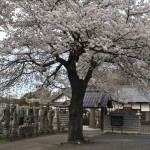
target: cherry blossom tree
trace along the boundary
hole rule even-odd
[[[6,34],[6,36],[0,43],[0,72],[1,80],[0,87],[2,91],[9,87],[25,84],[34,84],[41,88],[62,87],[70,86],[72,93],[71,101],[69,109],[69,122],[68,141],[84,141],[82,129],[83,100],[85,92],[89,82],[92,77],[92,73],[99,73],[98,70],[104,66],[111,67],[119,67],[131,76],[141,80],[146,84],[150,79],[149,73],[150,71],[150,17],[150,1],[138,0],[1,0],[0,11],[0,30]],[[66,85],[69,81],[70,85]]]

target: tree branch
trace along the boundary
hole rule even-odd
[[[90,64],[90,66],[88,70],[84,80],[84,84],[87,85],[92,76],[93,71],[98,65],[96,61],[94,61],[94,57],[92,57]]]
[[[56,61],[58,62],[66,67],[67,67],[67,63],[68,65],[67,61],[60,57],[58,56],[60,55],[56,54]]]
[[[55,80],[55,78],[57,73],[60,69],[62,66],[62,64],[58,65],[60,66],[57,66],[55,71],[49,76],[47,76],[47,79],[51,78],[53,75]]]

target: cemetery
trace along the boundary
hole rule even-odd
[[[57,114],[54,114],[53,110],[52,110],[45,106],[40,106],[40,108],[27,107],[25,108],[20,108],[15,105],[5,105],[7,106],[3,109],[3,113],[2,118],[0,124],[0,133],[4,136],[8,137],[12,140],[14,140],[28,137],[41,135],[46,134],[52,134],[53,132],[53,128],[57,130],[57,127],[56,128],[55,125],[57,126],[57,120],[55,117],[57,117]],[[52,126],[52,118],[54,123],[56,119],[56,124],[54,124]]]

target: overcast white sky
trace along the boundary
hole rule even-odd
[[[21,97],[23,94],[30,92],[34,89],[32,88],[26,87],[18,88],[14,87],[16,88],[13,88],[7,91],[3,92],[0,91],[0,96],[10,96],[10,95],[17,98]],[[5,36],[6,34],[4,32],[0,32],[0,40],[2,40]]]
[[[1,40],[5,37],[5,33],[4,32],[0,32],[0,40]]]

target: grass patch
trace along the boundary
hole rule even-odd
[[[5,136],[0,136],[0,144],[4,144],[9,142],[9,138]]]

